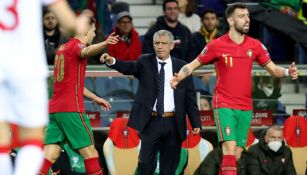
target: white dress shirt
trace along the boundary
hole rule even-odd
[[[171,57],[170,56],[164,61],[163,61],[159,59],[156,57],[158,66],[158,75],[159,73],[161,68],[161,64],[158,63],[161,62],[165,62],[166,63],[164,67],[165,73],[164,90],[164,112],[172,112],[175,110],[174,95],[174,90],[171,88],[170,83],[171,78],[172,80],[173,74],[173,70]],[[157,111],[156,108],[157,99],[156,98],[153,110],[156,111]]]

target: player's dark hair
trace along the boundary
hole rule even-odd
[[[247,9],[247,5],[243,3],[238,2],[238,3],[231,4],[231,5],[226,8],[225,13],[225,17],[227,18],[231,16],[234,12],[236,9]]]
[[[164,0],[163,5],[163,11],[167,10],[166,9],[166,4],[170,2],[175,2],[177,5],[178,7],[178,3],[177,0]]]

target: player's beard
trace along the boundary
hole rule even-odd
[[[235,23],[234,27],[237,32],[243,35],[243,34],[247,34],[249,31],[249,27],[248,29],[244,29],[244,28],[243,24],[242,26],[240,26],[236,24]]]

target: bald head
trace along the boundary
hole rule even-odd
[[[266,142],[273,141],[273,140],[282,141],[283,139],[283,131],[281,127],[277,125],[273,125],[269,127],[266,132],[265,138]]]

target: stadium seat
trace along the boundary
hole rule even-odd
[[[293,160],[297,174],[304,174],[307,167],[306,168],[307,156],[307,138],[306,140],[307,134],[307,120],[302,116],[292,116],[288,118],[287,118],[285,122],[283,130],[286,143],[287,143],[291,150],[293,155]]]
[[[96,91],[95,83],[95,79],[97,78],[91,77],[86,77],[85,80],[85,87],[91,91],[94,92]]]
[[[135,173],[137,165],[140,146],[140,140],[137,132],[133,129],[127,126],[128,118],[115,118],[111,125],[108,137],[103,146],[103,151],[106,161],[107,166],[110,174],[113,175],[131,175]]]
[[[209,90],[207,86],[205,84],[201,79],[201,77],[193,76],[193,83],[195,87],[196,91],[204,91],[209,92]]]
[[[107,94],[107,89],[106,85],[108,80],[108,77],[97,77],[95,80],[95,90],[97,91],[95,91],[98,96],[103,97]]]
[[[97,108],[100,108],[97,106],[96,108],[96,104],[92,101],[90,101],[86,100],[85,102],[84,100],[85,110],[87,111],[91,111],[92,112],[97,111],[101,111]]]
[[[187,120],[188,125],[187,132],[187,136],[186,140],[182,143],[182,148],[186,148],[188,151],[188,162],[184,171],[184,175],[193,175],[195,171],[197,168],[207,155],[213,148],[212,144],[208,141],[202,138],[201,138],[200,134],[195,135],[193,134],[192,133],[192,129],[190,124]]]

